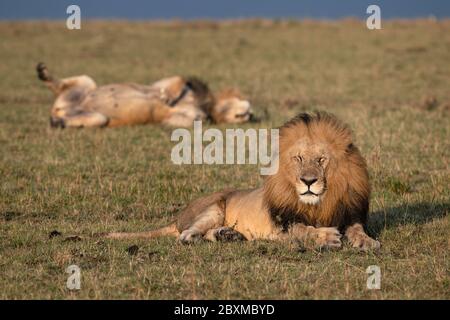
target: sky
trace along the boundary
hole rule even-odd
[[[370,4],[380,5],[382,18],[386,19],[395,18],[412,18],[433,16],[437,18],[443,18],[450,17],[450,0],[303,0],[165,0],[13,0],[0,0],[0,20],[51,19],[67,19],[66,8],[72,3],[80,6],[82,18],[102,18],[110,19],[114,18],[138,20],[163,19],[195,19],[199,18],[216,19],[242,18],[249,17],[284,18],[302,18],[335,19],[352,16],[351,17],[367,18],[366,9]]]

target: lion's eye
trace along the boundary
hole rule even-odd
[[[322,164],[320,165],[324,164],[324,163],[326,159],[323,157],[322,157],[318,159],[319,164]]]
[[[294,159],[294,160],[300,163],[304,160],[303,159],[301,156],[296,156],[292,158]]]

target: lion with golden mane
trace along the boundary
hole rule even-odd
[[[350,128],[328,113],[307,114],[303,113],[292,119],[280,128],[279,155],[279,169],[277,173],[267,177],[261,187],[249,190],[225,190],[195,200],[181,211],[176,222],[162,228],[148,232],[130,233],[110,233],[105,236],[113,239],[150,238],[167,235],[178,237],[181,242],[188,243],[203,239],[212,241],[265,239],[270,240],[298,240],[323,248],[341,248],[341,238],[343,234],[353,247],[363,250],[378,249],[380,244],[365,233],[369,204],[370,188],[367,167],[364,159],[353,142]]]
[[[150,85],[143,85],[131,83],[103,85],[99,87],[91,77],[84,75],[59,79],[51,75],[44,63],[38,63],[37,68],[38,76],[54,94],[56,98],[51,111],[50,123],[51,127],[112,127],[143,124],[160,124],[175,127],[190,127],[195,120],[208,120],[214,123],[242,123],[252,120],[253,116],[250,104],[236,89],[227,89],[215,95],[210,91],[206,83],[194,77],[186,77],[174,76],[160,80]]]

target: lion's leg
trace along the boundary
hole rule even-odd
[[[219,204],[213,204],[205,209],[202,213],[200,213],[190,227],[182,232],[181,233],[179,239],[182,243],[189,243],[197,241],[201,239],[209,230],[218,228],[223,226],[224,220],[225,215],[224,210]]]
[[[59,94],[61,90],[61,81],[51,75],[48,69],[44,63],[39,63],[36,67],[37,74],[39,79],[44,82],[47,87],[56,95],[60,95]]]
[[[300,224],[295,224],[289,228],[288,232],[285,236],[286,239],[290,239],[302,241],[306,245],[311,245],[315,247],[322,248],[340,248],[342,244],[340,239],[342,235],[340,233],[337,228],[331,227],[324,227],[316,228],[312,226],[308,226],[298,223]]]
[[[84,75],[65,78],[63,79],[59,79],[55,77],[50,73],[48,69],[44,63],[39,63],[36,68],[37,74],[39,79],[43,81],[50,90],[57,96],[67,89],[77,87],[81,88],[86,91],[95,89],[97,86],[94,80],[88,76]]]
[[[226,242],[239,241],[243,241],[247,240],[244,235],[230,227],[220,227],[215,229],[211,229],[204,235],[204,239],[215,242],[217,241]]]
[[[83,91],[88,91],[93,90],[97,88],[97,86],[94,80],[90,77],[86,75],[82,75],[80,76],[75,76],[66,78],[59,80],[61,90],[67,90],[67,89],[76,87],[85,90]]]
[[[201,111],[194,108],[185,107],[185,108],[178,107],[178,109],[172,109],[170,116],[166,118],[163,122],[163,124],[172,127],[192,127],[194,121],[200,121],[206,118],[205,114]]]
[[[100,113],[96,112],[85,112],[80,114],[66,117],[62,119],[61,127],[72,127],[76,128],[89,127],[103,127],[107,125],[109,120],[106,116]]]
[[[195,118],[189,117],[182,114],[178,114],[176,115],[172,115],[168,118],[163,121],[162,123],[167,126],[177,128],[182,127],[180,128],[185,128],[192,127]]]
[[[366,234],[363,227],[360,223],[356,223],[346,228],[345,235],[353,247],[365,251],[372,250],[376,250],[380,248],[380,243],[376,240],[373,239]]]

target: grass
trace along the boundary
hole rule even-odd
[[[63,299],[107,298],[156,299],[350,299],[450,299],[449,140],[450,21],[386,21],[381,31],[368,31],[363,21],[345,20],[335,22],[254,20],[237,22],[148,23],[138,22],[84,22],[80,31],[65,29],[65,22],[0,22],[0,137],[0,298]],[[34,66],[43,60],[59,77],[87,73],[100,84],[129,81],[147,83],[172,74],[193,74],[209,80],[214,90],[235,85],[250,97],[257,114],[264,119],[257,127],[276,127],[300,111],[320,109],[334,113],[352,125],[357,142],[368,162],[373,187],[369,230],[383,245],[380,253],[357,253],[346,245],[342,250],[327,252],[299,250],[298,246],[267,242],[217,244],[212,243],[184,246],[165,238],[149,241],[102,241],[88,236],[96,232],[115,231],[139,231],[163,225],[172,220],[178,209],[196,197],[229,186],[245,188],[261,184],[258,166],[176,166],[170,162],[170,129],[151,126],[96,130],[50,130],[48,123],[52,94],[36,79]],[[379,265],[382,273],[382,290],[366,290],[366,268],[370,265]],[[81,267],[81,291],[66,290],[66,269],[71,263]],[[63,241],[69,235],[87,236],[81,241]],[[53,230],[61,232],[62,236],[48,237]],[[133,245],[138,247],[137,253],[127,249]]]

